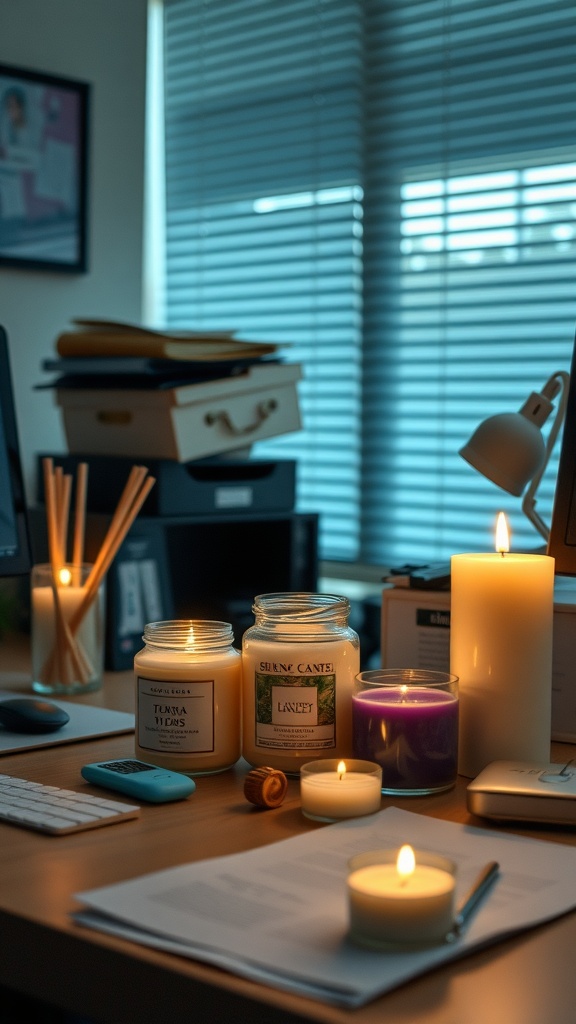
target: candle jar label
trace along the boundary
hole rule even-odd
[[[255,672],[256,698],[256,745],[265,748],[300,748],[310,743],[319,749],[335,747],[336,677],[333,671],[329,674],[317,675],[278,675]]]
[[[457,677],[446,673],[415,669],[366,671],[357,676],[353,701],[353,732],[355,756],[376,762],[382,767],[383,775],[382,791],[389,794],[420,795],[442,791],[453,787],[457,776],[459,709]]]
[[[151,752],[163,751],[170,753],[212,753],[214,749],[214,680],[172,684],[159,680],[137,678],[137,699],[138,743],[141,749]]]

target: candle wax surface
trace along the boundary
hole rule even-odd
[[[369,945],[390,944],[416,944],[442,941],[453,925],[455,880],[449,872],[427,865],[416,865],[413,874],[402,880],[394,863],[369,865],[358,869],[349,876],[348,881],[351,933],[354,938]]]
[[[301,777],[301,803],[303,813],[307,816],[322,820],[334,820],[365,815],[377,812],[381,805],[381,785],[379,776],[361,772],[347,771],[341,775],[336,772],[314,772]]]
[[[454,694],[425,687],[411,686],[406,694],[399,687],[370,688],[353,696],[353,735],[355,756],[381,764],[383,771],[383,788],[401,791],[421,791],[445,789],[455,784],[457,771],[459,700]]]

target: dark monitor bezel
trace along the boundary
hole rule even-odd
[[[550,533],[546,552],[555,559],[555,575],[576,576],[576,336],[571,362],[566,410],[555,491]]]
[[[8,470],[12,495],[18,548],[14,554],[0,554],[0,578],[22,575],[30,572],[32,562],[29,526],[15,409],[7,335],[5,329],[0,326],[0,413],[4,430]],[[0,432],[0,444],[3,437]]]

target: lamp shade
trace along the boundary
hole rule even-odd
[[[520,496],[529,482],[542,467],[546,458],[546,448],[543,436],[539,427],[520,412],[498,414],[488,418],[480,424],[468,442],[458,453],[477,470],[502,489],[515,496]]]

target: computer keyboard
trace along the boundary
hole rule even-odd
[[[135,818],[140,812],[140,806],[43,784],[12,776],[0,774],[0,821],[55,835],[63,835]]]

